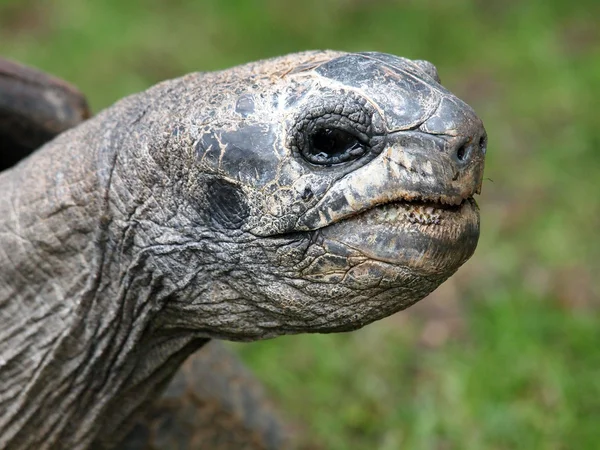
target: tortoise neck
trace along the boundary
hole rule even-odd
[[[170,295],[159,274],[151,270],[121,270],[142,263],[119,251],[114,235],[126,233],[118,217],[106,216],[107,173],[98,170],[98,153],[85,156],[65,153],[59,159],[53,150],[63,142],[59,140],[13,169],[0,175],[0,190],[8,195],[0,196],[0,235],[3,239],[0,254],[0,426],[0,448],[86,448],[102,436],[119,436],[127,431],[127,426],[166,384],[186,357],[208,340],[186,330],[163,330],[157,318],[161,310],[162,301]],[[75,164],[69,164],[76,157],[82,158]]]
[[[125,221],[109,212],[108,200],[119,138],[106,122],[117,125],[119,121],[93,120],[62,135],[12,169],[0,175],[0,321],[0,448],[85,448],[94,441],[101,428],[103,433],[118,432],[163,387],[186,357],[205,342],[206,338],[181,330],[163,331],[155,319],[161,308],[161,301],[170,294],[162,283],[161,276],[151,270],[121,270],[136,264],[119,246],[122,239],[114,240],[114,235],[126,235]]]
[[[0,235],[3,243],[0,258],[0,402],[3,412],[0,416],[0,448],[19,448],[35,436],[45,436],[57,427],[66,408],[62,402],[74,402],[75,398],[66,396],[66,387],[76,379],[80,359],[87,356],[81,353],[80,340],[88,339],[86,325],[81,322],[81,305],[94,282],[98,262],[94,258],[96,244],[97,224],[91,220],[102,208],[99,179],[93,175],[94,153],[81,151],[60,138],[11,169],[0,174]],[[52,407],[56,409],[45,424],[41,420]],[[41,428],[42,432],[34,433],[35,428]]]

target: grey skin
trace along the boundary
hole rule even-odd
[[[479,213],[472,196],[481,189],[486,139],[482,123],[470,107],[440,86],[432,64],[376,53],[307,52],[255,63],[220,72],[189,75],[159,84],[143,93],[126,98],[89,121],[61,135],[10,170],[0,173],[0,371],[0,449],[105,447],[123,436],[169,381],[183,360],[211,338],[248,341],[299,332],[332,332],[353,330],[407,307],[427,295],[461,266],[475,250],[479,232]]]
[[[158,400],[140,418],[124,440],[114,446],[121,450],[138,450],[145,449],[162,450],[204,448],[215,450],[280,450],[288,447],[292,428],[282,425],[281,415],[273,407],[260,384],[231,351],[217,340],[212,340],[199,351],[187,358]],[[33,68],[0,57],[0,171],[5,170],[62,132],[77,125],[90,116],[85,97],[73,86],[64,81]]]

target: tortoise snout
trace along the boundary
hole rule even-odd
[[[481,121],[477,120],[476,122],[472,122],[465,127],[459,132],[457,136],[450,137],[446,142],[445,147],[446,153],[452,163],[452,183],[456,189],[460,191],[463,196],[467,193],[480,192],[483,175],[485,156],[487,149],[487,135]]]
[[[455,98],[453,102],[443,98],[435,112],[419,127],[420,131],[441,137],[446,141],[445,150],[458,169],[483,161],[487,147],[487,135],[482,122],[470,106]]]

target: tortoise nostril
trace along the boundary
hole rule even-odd
[[[480,137],[478,144],[478,146],[481,152],[484,154],[486,153],[487,145],[487,137],[484,135]]]
[[[487,136],[485,133],[478,137],[470,137],[463,141],[461,145],[455,150],[454,157],[459,163],[466,164],[471,159],[475,156],[477,150],[481,151],[484,156],[486,152],[487,140]]]
[[[457,150],[456,155],[459,160],[462,161],[466,158],[468,151],[466,144],[464,145],[463,145]]]

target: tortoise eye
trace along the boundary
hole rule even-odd
[[[354,160],[366,153],[366,148],[355,135],[343,130],[334,128],[319,128],[308,137],[307,145],[302,153],[307,160],[315,164],[328,165],[336,164]]]

